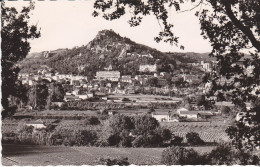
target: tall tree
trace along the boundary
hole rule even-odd
[[[31,105],[34,109],[41,109],[45,108],[45,107],[47,103],[47,99],[49,94],[48,91],[48,86],[44,83],[38,83],[34,85],[30,88],[30,89],[28,93],[28,98],[29,98],[28,102],[30,106]]]
[[[168,15],[172,12],[183,12],[183,4],[191,2],[195,4],[190,10],[196,10],[196,14],[199,18],[203,37],[209,39],[212,46],[211,56],[215,57],[217,61],[216,67],[205,77],[205,81],[211,82],[213,88],[208,94],[217,96],[220,101],[226,100],[227,98],[231,99],[234,104],[246,111],[246,106],[245,102],[255,102],[260,94],[260,18],[260,0],[254,0],[186,0],[149,0],[145,1],[139,0],[96,0],[94,4],[95,11],[93,12],[93,16],[98,16],[101,12],[103,17],[108,20],[118,19],[128,12],[132,15],[128,22],[132,26],[138,26],[146,15],[154,15],[163,29],[155,39],[158,43],[160,41],[169,42],[178,46],[178,38],[173,32],[173,24],[170,24]],[[235,128],[239,133],[228,133],[231,134],[239,134],[241,139],[245,138],[249,142],[255,146],[259,146],[260,142],[256,142],[260,137],[254,134],[259,134],[260,128],[259,121],[249,121],[251,125],[246,128],[238,128],[242,126]],[[259,118],[259,112],[258,107],[254,107],[249,111],[254,111]],[[223,79],[228,81],[227,84],[222,84]],[[243,53],[249,52],[249,58]],[[250,134],[243,129],[250,129]],[[241,145],[240,139],[238,142]],[[250,138],[254,140],[248,140]]]
[[[40,37],[40,33],[37,29],[36,25],[29,25],[30,16],[30,12],[34,9],[34,5],[31,1],[29,6],[25,7],[19,12],[13,7],[6,7],[5,2],[1,2],[1,35],[2,41],[1,45],[2,57],[1,61],[2,73],[2,105],[4,109],[1,114],[4,114],[4,112],[8,112],[8,98],[10,95],[14,96],[18,96],[19,88],[19,84],[17,84],[17,80],[19,69],[19,67],[15,64],[23,59],[24,59],[30,50],[30,44],[28,40]]]

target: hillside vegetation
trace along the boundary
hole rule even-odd
[[[189,59],[191,58],[185,54],[175,53],[164,53],[157,50],[141,44],[138,44],[125,37],[123,37],[111,30],[103,30],[98,33],[96,37],[86,45],[79,47],[75,47],[71,49],[60,49],[52,51],[46,51],[38,53],[29,54],[26,59],[19,63],[22,72],[35,73],[41,68],[50,68],[62,74],[73,74],[84,75],[93,78],[97,71],[105,69],[111,65],[113,70],[119,70],[124,75],[130,74],[133,75],[139,74],[139,66],[142,64],[158,64],[158,72],[169,72],[180,69],[182,67],[182,63],[192,62],[196,61],[196,58]]]

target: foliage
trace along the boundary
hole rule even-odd
[[[232,144],[238,149],[242,151],[243,150],[254,150],[255,147],[260,146],[260,125],[252,126],[245,125],[245,124],[241,122],[237,122],[236,125],[237,126],[231,126],[226,129],[226,133],[229,135],[232,140]],[[244,139],[246,136],[246,140]]]
[[[207,161],[205,157],[204,156],[200,156],[197,152],[192,149],[187,149],[183,147],[175,146],[173,147],[169,147],[163,151],[161,161],[164,165],[203,165],[207,164]]]
[[[74,146],[72,145],[81,146],[93,146],[96,142],[98,138],[97,134],[95,131],[89,130],[80,130],[76,129],[72,130],[70,129],[66,129],[60,128],[62,129],[56,130],[51,134],[51,138],[54,145],[56,143],[62,144],[56,141],[61,140],[62,140],[63,144],[67,146],[67,145]]]
[[[158,85],[158,78],[156,77],[151,77],[153,78],[149,78],[147,82],[148,85],[153,87],[157,87]]]
[[[164,66],[169,66],[169,64],[175,64],[175,59],[169,56],[168,57],[163,53],[152,48],[142,45],[136,43],[119,35],[111,30],[101,30],[97,35],[88,45],[75,48],[71,49],[65,49],[61,51],[51,51],[52,56],[43,59],[37,60],[26,59],[20,63],[21,68],[22,72],[31,73],[36,73],[40,67],[40,65],[46,65],[62,74],[74,74],[87,76],[89,81],[95,77],[97,71],[100,71],[107,67],[111,65],[114,70],[118,70],[123,75],[135,75],[140,74],[139,69],[140,64],[155,64],[156,59],[160,59],[161,68],[158,68],[158,71],[164,70],[171,71],[171,68],[167,68]],[[140,55],[146,55],[151,54],[154,58],[147,57],[143,57]],[[43,58],[44,52],[38,54],[38,57]],[[132,55],[127,57],[127,53]],[[167,62],[167,65],[162,63]]]
[[[120,145],[120,142],[126,142],[123,140],[129,140],[124,138],[128,138],[130,132],[134,127],[133,123],[130,118],[130,117],[124,115],[118,114],[116,114],[108,119],[105,123],[103,131],[102,136],[104,142],[107,142],[108,145]],[[123,144],[121,143],[121,145],[125,145]]]
[[[143,115],[141,116],[135,116],[134,119],[134,125],[135,129],[134,130],[134,134],[139,135],[144,135],[148,134],[153,131],[156,130],[157,127],[159,127],[159,122],[154,118],[149,115]]]
[[[212,103],[210,102],[212,101],[207,100],[205,96],[206,95],[202,95],[200,99],[199,99],[197,104],[199,105],[197,106],[204,106],[205,110],[211,110],[213,107]]]
[[[145,2],[137,0],[127,1],[96,0],[94,4],[95,11],[93,12],[93,16],[97,16],[101,13],[104,18],[108,20],[118,19],[129,12],[131,13],[131,17],[128,23],[132,26],[138,26],[141,22],[144,16],[153,15],[163,27],[158,37],[154,38],[157,41],[165,40],[163,41],[178,45],[178,39],[172,30],[173,25],[169,21],[169,13],[181,12],[186,2],[197,3],[189,10],[196,10],[195,15],[199,17],[203,37],[211,42],[212,50],[209,56],[217,58],[216,65],[210,73],[206,74],[204,81],[211,84],[211,89],[208,93],[208,96],[216,96],[218,101],[223,101],[230,99],[236,105],[246,111],[245,102],[254,102],[260,94],[259,88],[260,82],[260,23],[259,15],[260,11],[260,4],[259,0],[243,1],[245,0],[192,0],[187,2],[182,0],[176,1],[157,1],[149,0]],[[258,117],[260,111],[254,108],[249,111],[257,112]],[[249,140],[247,136],[243,136],[245,140]],[[246,57],[245,52],[251,54]]]
[[[1,36],[2,40],[1,47],[2,57],[1,61],[2,73],[2,105],[4,109],[2,112],[3,116],[5,115],[4,112],[8,112],[8,97],[11,95],[17,97],[23,98],[24,94],[20,92],[21,85],[17,80],[19,69],[15,64],[25,58],[29,51],[30,51],[30,47],[29,40],[40,37],[40,33],[35,25],[29,25],[30,13],[34,8],[34,4],[32,2],[28,7],[24,7],[19,14],[16,9],[12,7],[6,7],[5,2],[1,2]]]
[[[183,138],[178,136],[173,136],[171,141],[170,142],[171,145],[176,146],[180,146],[182,144]]]
[[[86,124],[89,125],[99,125],[100,123],[99,119],[95,116],[92,116],[86,120]]]
[[[48,92],[48,86],[44,83],[39,83],[35,85],[30,88],[28,92],[29,96],[28,104],[32,106],[35,109],[41,109],[45,108],[46,104],[47,104]]]
[[[208,158],[210,161],[211,165],[235,165],[233,164],[240,165],[259,165],[260,162],[258,157],[257,156],[252,154],[252,152],[243,152],[232,149],[231,145],[225,144],[221,144],[219,145],[209,153]]]
[[[128,158],[126,157],[123,157],[119,158],[99,158],[97,163],[99,164],[97,165],[103,165],[110,166],[117,165],[122,166],[126,166],[130,165],[128,161]]]
[[[124,115],[117,114],[109,118],[109,120],[105,123],[103,131],[101,137],[102,143],[108,143],[104,145],[127,147],[134,147],[155,147],[162,146],[164,142],[170,141],[171,137],[171,132],[166,129],[160,128],[158,121],[154,118],[148,115],[136,116],[131,117]]]
[[[231,109],[227,106],[222,106],[221,109],[221,114],[225,115],[229,115],[231,113]]]
[[[205,143],[199,136],[199,134],[195,132],[190,132],[186,134],[187,142],[191,145],[204,145]]]
[[[122,101],[132,101],[128,98],[123,98]]]
[[[51,90],[49,94],[50,100],[52,102],[62,102],[64,98],[65,92],[63,87],[62,84],[58,83],[51,83],[49,87],[50,91]]]

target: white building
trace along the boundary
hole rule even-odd
[[[145,65],[140,65],[139,67],[139,71],[142,72],[157,72],[157,65],[156,64],[152,65],[147,64]]]
[[[120,77],[120,72],[118,71],[98,71],[96,74],[96,78],[99,80],[103,80],[107,79],[113,81],[118,81]]]
[[[159,122],[169,122],[170,118],[169,114],[152,114],[153,119],[154,118]]]

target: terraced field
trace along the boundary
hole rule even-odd
[[[109,157],[113,158],[120,157],[128,157],[130,163],[137,165],[157,165],[161,164],[160,161],[162,151],[166,148],[114,148],[88,147],[76,147],[54,146],[43,146],[21,145],[3,145],[2,156],[2,164],[6,166],[16,165],[19,166],[38,165],[36,166],[57,165],[98,165],[98,158],[103,157],[105,158]],[[211,151],[214,147],[196,147],[194,149],[200,152],[207,152]]]

